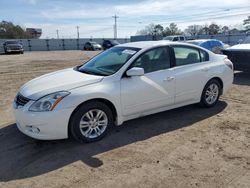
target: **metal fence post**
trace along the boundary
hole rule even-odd
[[[49,44],[49,39],[46,39],[47,52],[48,51],[50,51]]]
[[[77,45],[77,50],[79,50],[79,39],[76,39]]]
[[[62,45],[64,51],[65,49],[65,43],[63,38],[62,40]]]
[[[32,51],[31,47],[31,43],[29,42],[32,40],[28,39],[28,45],[29,51]]]

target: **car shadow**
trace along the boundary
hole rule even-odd
[[[142,141],[153,137],[193,125],[193,124],[202,120],[213,116],[219,113],[225,109],[228,104],[221,100],[214,108],[201,108],[196,105],[192,105],[156,114],[133,120],[127,122],[123,125],[119,127],[115,127],[104,139],[98,142],[86,144],[80,144],[71,139],[54,141],[37,141],[26,136],[19,132],[14,124],[5,127],[0,130],[0,181],[8,181],[32,177],[44,174],[55,170],[80,160],[87,165],[93,168],[97,168],[103,165],[103,161],[95,157],[96,155],[116,149],[138,141]]]
[[[234,75],[234,81],[233,83],[237,85],[243,85],[250,86],[250,70],[249,72],[245,72],[243,71],[241,72],[235,72]]]

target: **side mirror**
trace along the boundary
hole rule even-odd
[[[134,67],[130,69],[126,72],[127,77],[128,76],[140,76],[144,75],[144,69],[143,68],[135,67]]]

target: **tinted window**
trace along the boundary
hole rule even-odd
[[[133,63],[132,67],[139,67],[144,68],[145,73],[147,73],[165,69],[170,68],[170,57],[169,52],[167,47],[159,47],[161,48],[156,48],[148,51],[143,54]]]
[[[196,63],[200,62],[200,57],[199,50],[195,48],[187,47],[177,46],[173,46],[174,50],[176,62],[176,66],[180,66],[190,64]]]
[[[184,37],[180,37],[180,41],[184,41]]]
[[[174,37],[173,40],[174,41],[178,41],[178,37]]]
[[[209,56],[208,56],[207,52],[206,52],[202,50],[200,50],[200,56],[201,62],[208,61],[209,60]]]

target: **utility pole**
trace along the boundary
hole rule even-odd
[[[120,18],[116,15],[115,15],[111,17],[115,19],[114,30],[114,39],[117,39],[117,18]]]
[[[76,26],[77,30],[77,39],[79,39],[79,26]]]
[[[57,28],[56,32],[57,36],[57,39],[59,39],[59,30]]]

